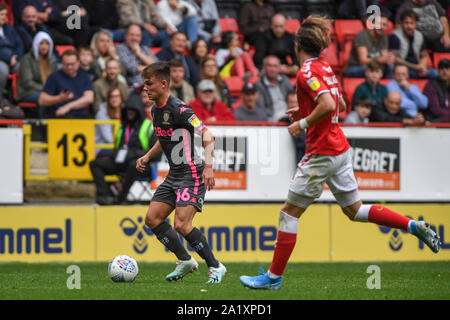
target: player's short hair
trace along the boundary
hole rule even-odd
[[[411,9],[409,9],[402,12],[402,14],[400,16],[400,21],[403,22],[407,17],[411,18],[417,22],[419,19],[418,15]]]
[[[0,11],[7,10],[7,8],[2,4],[0,4]]]
[[[331,32],[330,27],[330,21],[326,17],[322,17],[318,15],[311,15],[302,22],[301,27],[297,31],[295,35],[295,39],[297,47],[305,52],[314,56],[319,56],[321,51],[326,48],[327,48],[330,42],[330,36]]]
[[[169,84],[170,82],[170,69],[169,62],[165,61],[159,61],[154,63],[147,66],[142,72],[142,78],[147,79],[153,76],[154,76],[160,80],[166,80]]]
[[[375,60],[371,60],[367,65],[367,69],[371,71],[382,71],[382,66],[379,62]]]

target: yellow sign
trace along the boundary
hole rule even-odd
[[[25,262],[77,261],[95,261],[95,237],[94,210],[93,206],[73,207],[0,207],[0,262],[12,261]]]
[[[437,232],[441,239],[442,245],[440,252],[436,254],[431,251],[425,244],[416,237],[402,230],[379,226],[372,223],[364,223],[351,221],[345,216],[337,205],[332,206],[332,216],[331,243],[332,261],[425,261],[450,260],[450,244],[449,240],[445,238],[445,230],[450,230],[450,206],[445,204],[388,204],[385,206],[392,210],[415,220],[424,220],[430,223],[432,228]]]
[[[40,207],[30,207],[0,207],[0,262],[14,261],[31,262],[70,261],[109,261],[118,255],[125,254],[134,258],[138,261],[157,262],[174,262],[177,258],[161,244],[150,229],[145,226],[145,216],[149,206],[118,206]],[[443,248],[436,254],[414,236],[400,230],[383,227],[370,223],[353,222],[348,219],[337,205],[316,204],[310,207],[300,218],[296,245],[289,262],[376,261],[435,261],[450,260],[450,241],[445,238],[445,229],[450,228],[450,204],[425,204],[387,205],[390,209],[413,218],[430,222],[441,238]],[[280,204],[261,205],[223,205],[205,204],[202,213],[197,213],[193,224],[204,233],[216,257],[222,262],[259,262],[269,264],[272,260],[277,235]],[[180,235],[180,240],[189,252],[200,262],[202,260]],[[173,226],[173,212],[169,217],[169,223]]]
[[[209,205],[203,206],[203,212],[197,214],[194,220],[194,226],[204,233],[216,257],[222,261],[271,262],[277,234],[280,205]],[[145,217],[148,206],[132,206],[130,207],[98,207],[97,211],[98,259],[107,261],[120,254],[127,254],[139,261],[147,261],[151,262],[162,261],[175,261],[176,257],[159,242],[150,229],[145,226]],[[297,245],[292,256],[292,261],[329,261],[329,228],[328,221],[329,211],[326,206],[315,206],[310,209],[310,214],[304,218],[305,225],[300,225]],[[180,239],[188,251],[197,259],[201,259],[181,236]],[[169,222],[173,226],[173,212],[169,217]],[[315,223],[321,227],[315,228],[310,227]]]
[[[49,175],[51,179],[86,180],[92,180],[92,177],[89,166],[89,162],[95,158],[94,147],[94,120],[88,120],[52,119],[48,121],[48,143],[49,165]]]

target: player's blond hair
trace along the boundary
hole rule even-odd
[[[300,28],[297,31],[295,35],[297,47],[314,56],[319,56],[321,51],[326,48],[327,48],[330,42],[330,33],[331,35],[330,25],[331,21],[325,17],[322,17],[318,15],[311,15],[306,18],[302,23]]]

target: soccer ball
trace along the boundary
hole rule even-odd
[[[116,257],[109,263],[108,270],[109,277],[115,282],[133,282],[138,274],[138,266],[136,261],[132,258],[126,255],[120,255]]]

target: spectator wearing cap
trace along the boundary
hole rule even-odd
[[[366,97],[362,97],[357,100],[353,106],[354,110],[347,115],[344,121],[344,123],[358,124],[359,123],[368,123],[372,107],[372,102],[370,98]]]
[[[416,29],[418,18],[417,14],[412,10],[405,10],[401,16],[401,27],[394,30],[389,37],[389,52],[395,56],[395,63],[404,64],[408,67],[410,78],[437,78],[437,71],[432,68],[427,68],[428,62],[428,57],[425,44],[425,39],[422,33]],[[391,71],[394,65],[389,65]]]
[[[210,80],[205,79],[200,81],[197,87],[197,96],[194,101],[189,104],[192,109],[195,113],[202,121],[206,121],[210,122],[226,120],[235,120],[235,117],[225,104],[215,99],[215,91],[216,89],[214,83]]]
[[[267,115],[265,111],[261,108],[257,108],[256,104],[259,95],[253,83],[248,82],[244,84],[241,94],[243,104],[233,111],[235,117],[237,121],[267,121]]]
[[[431,115],[431,121],[436,122],[450,122],[450,59],[444,59],[439,62],[438,67],[438,78],[429,80],[429,81],[425,87],[423,92],[428,98],[429,104],[428,104]]]

